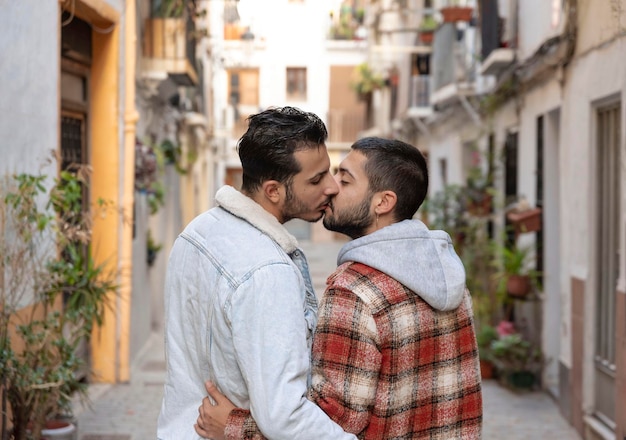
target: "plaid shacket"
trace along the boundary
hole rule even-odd
[[[312,356],[313,384],[308,396],[346,431],[357,434],[359,438],[370,440],[409,439],[481,439],[482,417],[482,398],[478,356],[474,327],[471,298],[467,289],[462,303],[455,311],[436,311],[413,292],[384,273],[360,263],[346,262],[329,277],[327,290],[321,303]],[[263,439],[248,411],[237,409],[230,414],[226,432],[228,439]]]

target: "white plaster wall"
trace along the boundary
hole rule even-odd
[[[586,409],[592,408],[594,395],[593,388],[593,362],[595,303],[594,287],[595,281],[594,264],[596,260],[592,245],[594,227],[595,201],[594,185],[597,178],[594,171],[595,163],[594,105],[601,104],[603,100],[618,96],[622,96],[622,138],[624,131],[624,94],[626,90],[626,60],[623,55],[623,42],[617,41],[586,53],[573,62],[566,79],[568,85],[565,94],[563,143],[563,166],[566,171],[565,182],[562,192],[564,209],[562,217],[566,233],[563,246],[569,258],[567,262],[570,276],[582,279],[586,286],[584,307],[587,325],[584,330],[584,375],[583,393]],[[621,226],[620,249],[621,260],[618,289],[624,290],[624,228]],[[622,166],[622,197],[624,197],[624,170]],[[622,203],[621,210],[623,220],[626,204]]]
[[[466,172],[464,168],[463,151],[464,145],[470,142],[477,142],[480,146],[483,142],[484,133],[481,127],[476,125],[467,113],[460,106],[455,109],[454,115],[431,127],[431,132],[426,143],[427,147],[429,164],[429,195],[431,196],[444,189],[444,182],[440,170],[440,161],[445,158],[447,165],[447,184],[453,184],[464,185],[466,177]]]
[[[532,206],[536,205],[537,119],[544,115],[544,231],[544,276],[542,302],[542,347],[548,361],[544,370],[543,386],[552,390],[556,395],[558,388],[559,361],[571,368],[571,295],[567,264],[562,264],[568,257],[561,249],[561,235],[565,230],[561,225],[561,221],[559,197],[563,174],[558,161],[562,155],[560,140],[561,121],[557,115],[561,105],[562,89],[558,81],[552,81],[532,90],[524,96],[522,109],[520,113],[519,152],[520,167],[518,187],[520,194],[524,194]]]
[[[563,28],[564,20],[563,14],[561,10],[561,0],[518,0],[517,6],[519,11],[518,58],[522,60],[529,57],[548,39],[561,33]]]
[[[570,270],[571,275],[584,280],[589,276],[589,260],[590,256],[589,241],[582,238],[590,237],[593,214],[592,171],[594,166],[593,151],[595,143],[592,130],[593,122],[593,106],[602,100],[624,92],[626,69],[626,60],[623,56],[623,45],[615,44],[590,53],[586,56],[575,61],[568,73],[566,80],[568,85],[565,91],[564,122],[565,129],[563,135],[564,168],[567,172],[563,193],[565,208],[564,219],[570,227],[569,233],[573,247],[568,254],[572,255]]]
[[[59,142],[59,40],[58,0],[21,0],[19,1],[2,1],[0,17],[0,84],[0,134],[0,175],[9,172],[38,172],[43,160],[49,158],[49,151],[57,150]],[[53,166],[48,166],[42,171],[47,174],[53,174],[57,169]]]

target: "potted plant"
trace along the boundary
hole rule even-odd
[[[473,7],[463,6],[459,5],[458,0],[451,0],[448,5],[440,9],[443,19],[444,23],[456,22],[460,21],[467,22],[471,21],[473,12]]]
[[[468,177],[466,186],[467,206],[468,212],[472,215],[481,217],[484,216],[488,216],[492,213],[493,199],[493,188],[488,178],[477,168],[472,168]]]
[[[432,15],[428,14],[423,17],[422,21],[419,26],[419,33],[420,39],[423,43],[427,44],[431,44],[434,37],[434,33],[438,26],[438,23]]]
[[[530,206],[525,197],[521,197],[517,203],[515,203],[513,207],[507,211],[506,218],[513,227],[517,235],[528,232],[535,232],[541,230],[542,224],[542,209],[536,207],[534,208]]]
[[[361,63],[355,68],[353,78],[351,85],[353,89],[362,100],[367,100],[371,95],[374,90],[382,88],[385,84],[384,78],[379,74],[373,71],[368,63]]]
[[[150,230],[148,230],[147,235],[147,263],[149,267],[152,267],[156,259],[158,253],[162,248],[162,244],[156,243],[154,239]]]
[[[373,71],[368,63],[361,63],[354,69],[353,79],[351,86],[356,93],[359,99],[364,102],[366,107],[365,114],[365,124],[366,128],[369,128],[372,120],[372,100],[374,91],[385,86],[385,80],[383,76]]]
[[[471,165],[468,169],[466,178],[464,195],[465,193],[467,210],[471,215],[481,217],[492,215],[495,196],[497,192],[494,186],[494,176],[497,167],[495,161],[494,153],[479,150],[481,149],[473,143],[468,146],[471,154]]]
[[[499,337],[491,342],[491,356],[498,372],[502,380],[505,385],[515,389],[530,389],[536,384],[538,375],[541,370],[542,362],[542,358],[540,350],[522,336],[515,328],[512,323],[504,321],[498,326]],[[500,327],[506,327],[506,331],[500,331]]]
[[[79,373],[85,369],[85,361],[76,353],[79,346],[87,342],[94,325],[102,322],[109,295],[116,290],[115,275],[106,271],[105,266],[96,264],[89,251],[91,236],[91,213],[83,207],[83,196],[86,192],[88,173],[84,166],[72,172],[63,170],[52,185],[47,185],[47,176],[23,174],[8,178],[0,183],[0,341],[0,387],[2,391],[2,438],[11,438],[15,440],[40,439],[47,422],[59,414],[71,417],[71,397],[84,392],[87,388]],[[104,215],[108,205],[100,202]]]
[[[481,376],[484,379],[488,379],[493,377],[494,372],[492,345],[493,341],[498,340],[498,333],[494,327],[488,324],[481,324],[476,333],[477,344],[479,353]]]
[[[517,243],[508,243],[503,239],[503,244],[497,245],[497,249],[494,258],[493,263],[497,270],[494,276],[498,281],[498,290],[507,294],[512,297],[521,298],[525,297],[531,292],[533,288],[540,288],[541,280],[541,272],[537,270],[533,267],[535,260],[534,249],[530,246],[518,246]]]

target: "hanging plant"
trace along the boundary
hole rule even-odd
[[[385,84],[385,81],[382,75],[375,73],[371,68],[368,63],[362,63],[355,68],[354,75],[354,79],[351,85],[353,89],[358,95],[360,99],[364,99],[371,94],[374,90],[382,88]]]

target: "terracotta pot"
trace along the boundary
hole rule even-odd
[[[440,10],[443,17],[443,22],[455,22],[462,21],[469,22],[472,17],[473,8],[469,7],[455,6],[448,6],[450,7],[445,7]]]
[[[428,31],[426,32],[421,32],[420,35],[420,39],[422,43],[427,44],[431,44],[434,38],[434,32]]]
[[[524,297],[529,294],[531,290],[531,286],[530,277],[526,275],[510,275],[507,280],[506,286],[507,292],[510,296],[517,297]]]
[[[541,208],[534,208],[522,211],[511,211],[506,214],[507,218],[515,228],[516,233],[536,232],[542,229],[542,212]]]
[[[471,215],[478,217],[482,217],[490,215],[492,210],[492,195],[488,193],[485,193],[480,201],[476,201],[472,200],[468,205],[468,210]]]
[[[492,362],[486,360],[480,359],[480,366],[481,378],[484,379],[490,379],[494,377],[494,366]]]

